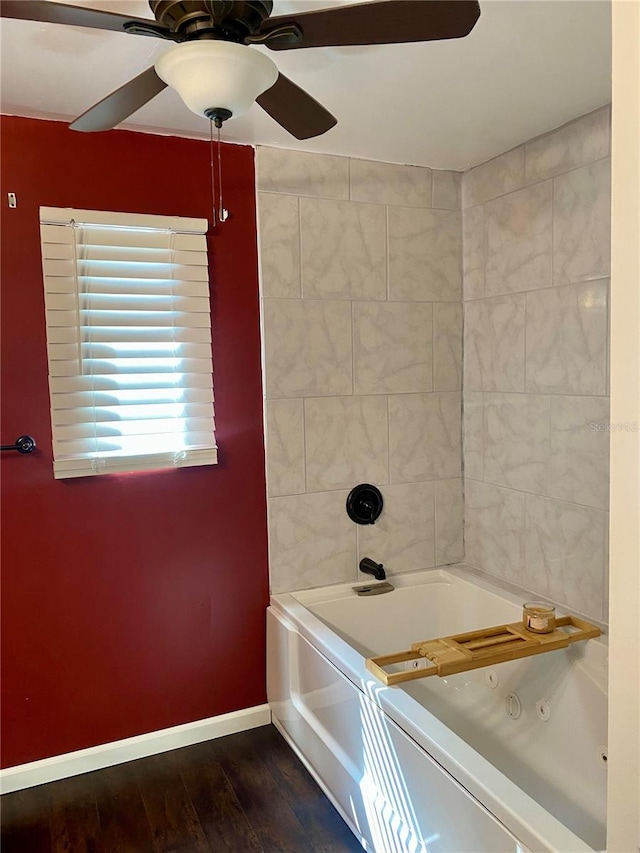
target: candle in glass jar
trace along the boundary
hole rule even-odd
[[[551,633],[555,628],[555,607],[543,602],[529,602],[524,604],[523,609],[523,623],[525,628],[530,631],[536,633]]]

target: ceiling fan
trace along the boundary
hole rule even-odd
[[[176,43],[155,64],[87,110],[69,126],[74,130],[99,131],[113,128],[170,85],[176,89],[191,110],[214,121],[218,127],[227,119],[241,114],[255,101],[279,124],[299,140],[323,134],[337,123],[336,118],[312,97],[279,71],[267,55],[250,48],[254,44],[264,45],[274,51],[327,46],[371,45],[461,38],[470,32],[481,14],[477,0],[382,0],[272,17],[273,0],[148,0],[155,20],[132,17],[117,13],[44,0],[1,0],[0,17],[78,26],[160,38]]]

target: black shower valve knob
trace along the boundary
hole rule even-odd
[[[347,498],[346,505],[347,512],[349,516],[355,523],[363,525],[368,524],[374,524],[382,512],[383,506],[383,497],[379,490],[376,486],[369,484],[360,484],[352,489]]]

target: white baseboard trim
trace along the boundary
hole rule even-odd
[[[271,723],[271,712],[268,703],[237,711],[80,750],[0,770],[0,793],[4,794],[85,773],[122,763],[265,725]]]

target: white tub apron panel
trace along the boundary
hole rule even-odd
[[[268,696],[275,722],[322,785],[358,837],[375,853],[484,853],[539,851],[551,853],[586,853],[604,848],[606,770],[600,754],[606,754],[606,644],[594,640],[532,659],[497,665],[489,678],[484,668],[445,679],[432,678],[400,687],[384,687],[364,668],[364,657],[397,650],[414,641],[494,623],[513,621],[520,603],[507,593],[453,571],[433,570],[395,577],[396,591],[368,599],[356,598],[349,585],[275,596],[268,613]]]

